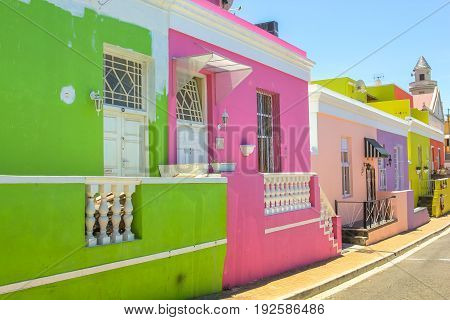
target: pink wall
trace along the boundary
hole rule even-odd
[[[339,252],[332,245],[324,231],[317,222],[265,235],[265,229],[282,226],[319,217],[318,207],[320,194],[316,178],[312,185],[316,208],[268,216],[264,216],[264,191],[262,175],[245,175],[236,173],[227,175],[228,183],[227,252],[223,282],[224,288],[229,288],[247,283],[265,277],[278,274],[285,271],[336,256]],[[335,238],[339,239],[341,231],[338,227]],[[339,227],[339,220],[335,218],[335,225]],[[338,247],[341,248],[341,240]]]
[[[422,208],[424,209],[419,210],[416,212],[410,212],[409,215],[408,222],[408,226],[409,230],[412,230],[417,228],[429,222],[430,221],[430,217],[427,208]]]
[[[392,196],[396,197],[392,202],[394,213],[394,218],[398,220],[396,222],[371,231],[369,233],[369,237],[367,241],[367,245],[369,245],[388,238],[395,235],[408,230],[408,217],[410,213],[413,213],[414,209],[414,195],[412,190],[406,190],[404,191],[382,192],[377,193],[379,198],[384,198]]]
[[[317,122],[319,153],[311,157],[312,163],[312,170],[321,177],[320,184],[332,205],[334,205],[335,200],[342,201],[363,201],[367,199],[365,173],[361,174],[363,167],[363,163],[368,162],[377,166],[377,161],[368,161],[364,156],[364,137],[377,139],[377,129],[324,114],[319,112]],[[351,183],[352,197],[343,198],[342,193],[341,152],[341,137],[350,137],[351,175],[352,178]],[[354,213],[349,205],[346,210],[337,212],[342,218],[342,225],[349,224],[352,220],[362,218],[353,215]]]
[[[281,168],[283,172],[310,172],[308,89],[307,82],[251,60],[247,58],[173,30],[169,30],[169,46],[170,58],[204,54],[212,51],[236,62],[252,67],[253,72],[224,99],[217,103],[214,92],[220,84],[216,82],[214,74],[207,74],[208,92],[208,112],[210,157],[219,161],[236,162],[236,172],[224,174],[228,179],[227,207],[227,251],[223,283],[224,287],[232,287],[338,255],[338,250],[324,233],[319,221],[268,234],[264,230],[320,218],[320,196],[317,177],[312,178],[311,186],[311,201],[314,208],[268,216],[264,215],[264,176],[258,173],[258,150],[248,157],[241,156],[240,144],[257,144],[257,88],[279,95],[281,135]],[[169,112],[169,163],[176,163],[176,101],[174,81],[174,66],[172,61],[170,65]],[[230,116],[226,130],[218,130],[217,126],[221,121],[221,116],[225,108]],[[217,136],[225,138],[225,150],[216,150],[214,142]],[[340,228],[334,236],[339,240]],[[340,226],[337,218],[336,225]]]
[[[398,220],[396,222],[382,227],[369,232],[369,237],[367,241],[367,245],[370,245],[393,236],[405,231],[412,230],[426,223],[430,220],[428,213],[426,209],[415,213],[414,210],[414,192],[411,190],[403,190],[405,191],[382,192],[378,193],[379,197],[386,197],[393,196],[397,197],[393,201],[394,218]]]
[[[257,144],[257,135],[256,94],[258,88],[280,95],[281,150],[281,163],[282,171],[289,172],[310,172],[308,101],[308,87],[307,82],[213,45],[188,36],[170,29],[169,36],[169,50],[170,58],[205,54],[212,51],[240,63],[253,67],[253,71],[241,84],[217,105],[215,101],[215,82],[213,74],[208,76],[208,91],[209,95],[208,108],[210,158],[220,161],[237,163],[237,171],[244,171],[248,173],[256,173],[258,168],[257,157],[257,149],[250,157],[243,157],[240,152],[240,144]],[[171,86],[169,93],[169,163],[176,163],[176,97],[174,93],[174,63],[170,62],[169,82]],[[221,116],[225,109],[229,115],[229,122],[226,130],[218,130],[217,126],[221,121]],[[225,137],[225,150],[214,150],[215,137]]]

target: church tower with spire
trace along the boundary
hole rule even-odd
[[[412,95],[416,95],[433,93],[437,86],[437,82],[431,79],[431,68],[424,56],[421,56],[418,61],[413,71],[415,79],[415,82],[410,83],[409,90]]]
[[[428,110],[430,115],[429,122],[430,125],[443,131],[444,117],[443,106],[437,81],[431,79],[431,68],[424,56],[421,56],[418,61],[413,71],[415,81],[410,83],[409,90],[413,97],[413,107],[422,110]]]

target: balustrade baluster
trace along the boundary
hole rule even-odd
[[[99,209],[100,216],[98,219],[100,228],[100,232],[98,236],[98,244],[101,245],[109,244],[111,239],[107,234],[107,227],[109,220],[108,215],[107,215],[109,211],[107,199],[107,195],[111,192],[111,184],[101,184],[99,188],[100,198],[101,196],[101,201]]]
[[[134,235],[131,231],[131,226],[133,219],[133,214],[132,195],[135,191],[135,185],[125,185],[124,187],[124,191],[126,199],[125,200],[124,211],[125,213],[123,217],[124,222],[125,226],[125,230],[123,234],[123,241],[130,241],[134,240]]]
[[[85,222],[86,228],[86,244],[89,248],[97,245],[97,240],[93,234],[93,229],[96,220],[94,215],[96,211],[95,206],[95,196],[98,192],[98,185],[91,185],[87,184],[86,187],[86,210],[85,208],[86,216]]]
[[[114,201],[111,209],[113,214],[111,220],[112,220],[113,230],[111,237],[111,242],[114,243],[118,243],[122,242],[123,238],[119,231],[119,228],[122,217],[121,216],[121,211],[120,196],[123,191],[123,185],[119,184],[114,184],[112,187],[113,197],[114,195],[113,201]]]

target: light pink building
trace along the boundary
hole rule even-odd
[[[343,241],[358,244],[368,245],[427,222],[429,218],[426,209],[419,212],[414,211],[413,191],[408,187],[408,171],[407,140],[410,124],[406,121],[356,100],[316,84],[309,86],[310,94],[310,119],[312,162],[312,169],[321,177],[320,182],[321,187],[335,208],[342,221]]]

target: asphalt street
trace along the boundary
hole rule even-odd
[[[416,299],[420,300],[429,299],[450,299],[450,232],[400,262],[356,284],[330,296],[326,299],[339,300],[380,300],[389,299],[393,300],[410,299],[408,300]]]

